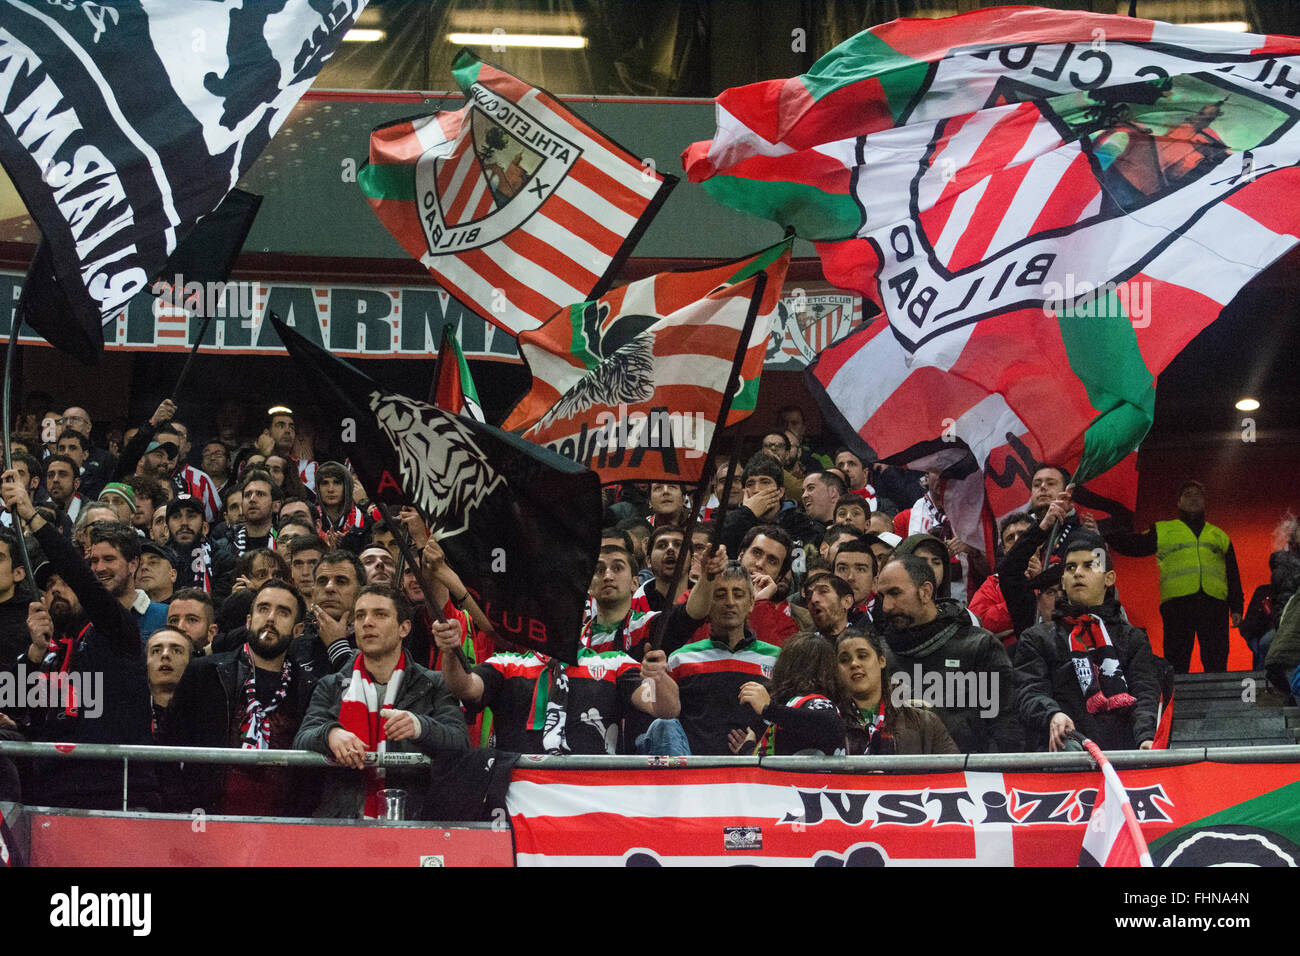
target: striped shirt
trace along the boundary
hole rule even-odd
[[[179,474],[190,495],[202,502],[205,518],[211,527],[221,520],[221,502],[217,492],[217,487],[210,475],[191,465],[186,465]]]
[[[620,649],[600,652],[580,647],[578,665],[562,665],[563,682],[549,666],[549,659],[533,653],[498,652],[472,670],[484,683],[484,695],[479,706],[492,708],[497,748],[508,751],[536,754],[554,751],[575,754],[617,753],[622,718],[632,710],[631,696],[640,686],[640,665]],[[565,724],[562,750],[548,745],[556,740],[555,723],[562,718]]]
[[[739,702],[738,697],[741,686],[749,682],[767,683],[780,650],[777,646],[758,641],[749,630],[733,650],[726,642],[710,638],[687,644],[674,651],[668,658],[668,673],[678,684],[681,702],[680,719],[689,739],[692,755],[729,755],[728,732],[734,728],[748,729],[755,716],[752,708]],[[690,627],[694,625],[682,608],[680,615]]]

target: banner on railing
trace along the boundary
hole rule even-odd
[[[369,285],[349,283],[296,283],[277,280],[245,280],[226,283],[187,283],[183,276],[171,276],[135,296],[125,309],[104,325],[105,348],[110,351],[188,351],[202,329],[204,315],[214,316],[199,351],[206,354],[247,355],[287,355],[284,346],[265,316],[272,310],[312,341],[335,354],[347,358],[424,357],[435,356],[445,324],[454,324],[466,358],[521,363],[514,338],[468,309],[442,289],[432,285]],[[861,297],[822,285],[788,289],[774,320],[764,368],[800,371],[819,351],[863,325]],[[0,337],[7,337],[25,277],[20,273],[0,271]],[[22,344],[45,345],[44,340],[28,329],[19,337]]]
[[[516,769],[507,797],[515,837],[517,866],[606,865],[618,866],[731,865],[847,866],[912,865],[1075,866],[1078,862],[1085,828],[1102,779],[1100,772],[1041,773],[849,774],[796,773],[747,767],[715,769],[622,770],[574,772]],[[1300,865],[1300,764],[1202,764],[1118,771],[1157,865]]]

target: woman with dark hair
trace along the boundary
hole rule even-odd
[[[343,548],[357,554],[361,552],[365,537],[366,522],[363,511],[353,501],[353,477],[345,465],[334,461],[328,461],[319,465],[317,472],[317,496],[316,519],[323,538],[331,548]]]
[[[292,459],[276,454],[272,454],[266,458],[266,467],[276,485],[280,487],[284,493],[286,502],[295,500],[314,503],[315,497],[302,482],[295,465]]]
[[[934,710],[897,704],[891,699],[887,665],[881,638],[874,632],[848,629],[840,637],[837,644],[838,667],[854,703],[853,708],[846,712],[849,755],[873,754],[956,754],[960,751]]]
[[[748,682],[739,691],[740,702],[753,708],[755,716],[749,735],[738,729],[733,731],[732,752],[747,752],[751,738],[758,741],[758,750],[783,756],[812,754],[841,755],[845,754],[845,717],[857,709],[841,678],[834,649],[825,638],[810,632],[803,632],[790,638],[784,645],[773,669],[770,691],[760,683]]]

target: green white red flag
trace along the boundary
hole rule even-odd
[[[1157,375],[1248,281],[1294,245],[1300,229],[1300,106],[1300,40],[1183,27],[1124,17],[1019,7],[984,9],[950,19],[894,21],[859,35],[827,54],[804,76],[727,90],[718,99],[718,135],[685,151],[686,173],[721,201],[793,227],[816,243],[828,280],[877,302],[887,318],[824,351],[808,373],[832,421],[878,458],[990,475],[1016,460],[1064,463],[1086,482],[1135,450],[1151,424]]]
[[[634,480],[697,481],[730,389],[734,388],[725,424],[735,424],[753,411],[771,326],[789,262],[792,240],[785,240],[755,255],[701,271],[662,273],[631,283],[595,300],[578,303],[556,313],[541,329],[519,335],[519,349],[533,376],[533,385],[502,426],[596,471],[605,483]],[[740,382],[736,387],[732,377],[738,359]]]
[[[617,145],[545,92],[485,63],[464,49],[453,62],[453,75],[468,99],[465,108],[388,124],[371,133],[369,161],[357,178],[375,213],[408,253],[425,265],[447,291],[483,317],[514,334],[539,326],[559,308],[604,292],[676,181]]]
[[[454,324],[448,323],[444,328],[438,355],[438,361],[431,403],[438,408],[468,417],[478,422],[486,423],[479,397],[466,359],[460,347]]]

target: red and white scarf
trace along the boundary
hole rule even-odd
[[[382,704],[379,700],[374,680],[365,667],[363,654],[356,655],[351,676],[343,695],[340,708],[339,720],[344,730],[360,738],[368,752],[386,753],[385,721],[380,716],[382,710],[392,708],[400,690],[407,658],[404,650],[389,680]],[[381,809],[379,792],[383,787],[385,773],[383,768],[367,768],[367,785],[363,816],[368,819],[378,819]]]
[[[241,749],[270,750],[271,726],[271,717],[287,696],[289,685],[292,678],[293,665],[286,655],[282,669],[279,686],[269,703],[263,705],[257,697],[256,688],[257,669],[252,660],[250,646],[246,642],[242,652],[244,661],[248,667],[249,673],[244,689],[246,704],[245,718],[241,725]]]
[[[1087,711],[1092,714],[1122,711],[1135,706],[1136,700],[1129,692],[1120,661],[1104,622],[1101,618],[1091,614],[1084,614],[1076,618],[1063,618],[1064,622],[1072,627],[1069,637],[1070,652],[1078,681],[1084,698]]]

